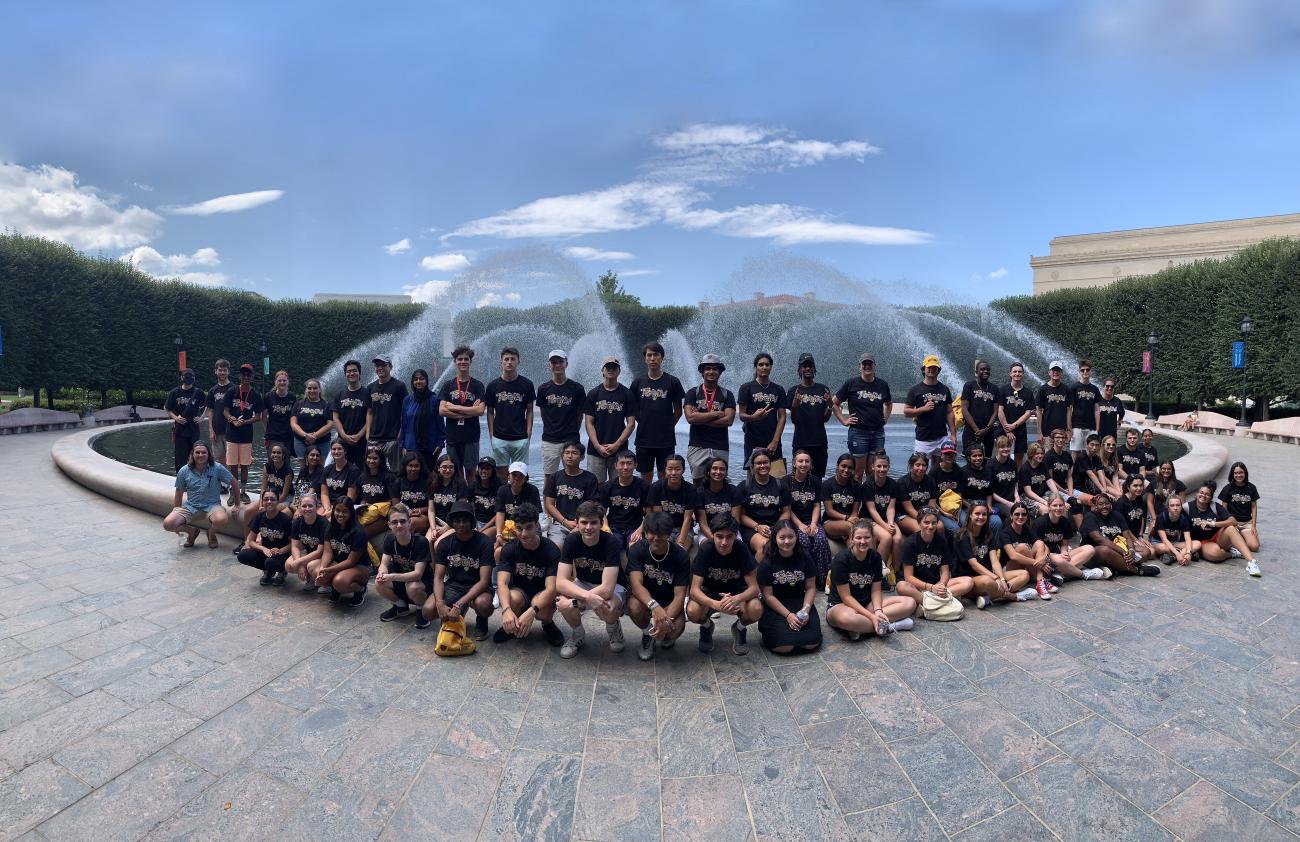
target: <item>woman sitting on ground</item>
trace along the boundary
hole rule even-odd
[[[1174,464],[1171,460],[1160,463],[1154,475],[1149,477],[1149,482],[1147,490],[1148,512],[1153,524],[1158,515],[1166,510],[1167,499],[1171,496],[1184,497],[1187,489],[1184,483],[1177,478]]]
[[[394,496],[395,481],[387,469],[383,449],[376,445],[372,445],[367,448],[365,460],[365,467],[358,481],[357,519],[367,537],[374,537],[388,531],[388,511]]]
[[[292,523],[290,531],[290,554],[285,563],[286,575],[297,575],[302,583],[304,592],[316,590],[313,573],[310,569],[313,564],[324,560],[324,564],[328,564],[332,553],[328,541],[328,519],[319,514],[319,499],[313,491],[307,491],[298,498],[298,512]]]
[[[325,472],[324,461],[319,448],[312,446],[305,449],[305,454],[302,458],[300,468],[293,481],[293,495],[290,507],[290,513],[296,516],[300,513],[302,499],[309,493],[319,507],[319,495]]]
[[[911,597],[920,606],[923,602],[925,592],[931,592],[942,599],[950,595],[960,599],[971,591],[974,582],[967,576],[953,577],[954,557],[952,549],[941,523],[939,509],[928,505],[920,513],[919,530],[904,540],[901,553],[903,577],[897,584],[897,590],[900,595]]]
[[[260,498],[258,511],[248,522],[243,547],[237,554],[237,560],[242,564],[264,572],[259,583],[263,586],[274,584],[283,586],[285,575],[285,565],[290,553],[291,530],[293,522],[288,513],[281,508],[279,499],[274,490],[264,490]],[[278,443],[276,449],[282,448]]]
[[[1069,512],[1069,505],[1065,498],[1055,493],[1049,500],[1047,512],[1033,521],[1032,528],[1033,533],[1047,550],[1047,562],[1052,571],[1049,576],[1053,584],[1063,584],[1065,579],[1084,579],[1091,580],[1111,578],[1111,569],[1104,567],[1087,567],[1094,557],[1094,548],[1085,543],[1071,550],[1070,542],[1079,532]]]
[[[853,480],[855,465],[854,457],[845,452],[837,458],[833,475],[822,482],[822,495],[824,514],[822,522],[827,536],[831,539],[847,543],[850,535],[852,524],[858,519],[861,501],[860,488]]]
[[[1022,499],[1013,506],[1009,518],[1002,526],[996,539],[1001,551],[1001,561],[1006,568],[1025,570],[1029,576],[1029,586],[1034,588],[1041,600],[1050,600],[1059,587],[1049,580],[1053,569],[1048,557],[1048,547],[1036,536],[1032,527],[1031,512],[1026,500]],[[1050,491],[1045,491],[1050,496],[1055,496],[1063,501],[1065,497]],[[1043,511],[1050,512],[1050,504],[1044,499]],[[1031,455],[1022,469],[1030,467]],[[1036,445],[1032,444],[1028,446],[1031,451]]]
[[[1260,496],[1254,484],[1250,482],[1248,470],[1243,462],[1237,461],[1232,464],[1229,470],[1229,482],[1219,491],[1218,498],[1225,506],[1229,514],[1233,517],[1245,543],[1252,553],[1258,552],[1260,545],[1257,527],[1257,502]]]
[[[1007,570],[1000,564],[1000,551],[994,544],[995,538],[990,525],[990,508],[987,503],[976,502],[969,509],[967,520],[956,536],[956,560],[959,574],[972,578],[972,590],[976,595],[976,608],[983,609],[994,602],[1023,601],[1036,596],[1036,592],[1027,586],[1030,574],[1024,569]]]
[[[1190,519],[1183,508],[1183,499],[1177,494],[1170,494],[1166,499],[1164,508],[1154,520],[1153,540],[1158,541],[1155,548],[1166,564],[1177,562],[1179,566],[1186,566],[1192,559],[1195,545],[1190,536]]]
[[[1049,471],[1045,463],[1044,452],[1041,444],[1036,442],[1028,445],[1025,458],[1017,477],[1020,493],[1019,502],[1026,506],[1029,518],[1047,510],[1047,497],[1049,490]]]
[[[1193,542],[1193,552],[1199,552],[1203,560],[1219,563],[1234,557],[1244,558],[1247,563],[1247,573],[1254,577],[1260,576],[1260,570],[1234,519],[1223,505],[1214,500],[1215,485],[1210,481],[1199,487],[1193,500],[1186,504],[1185,509],[1190,520],[1190,531]]]
[[[908,472],[895,482],[899,505],[897,512],[898,525],[904,536],[915,534],[920,531],[920,512],[927,508],[933,508],[938,512],[938,488],[934,481],[926,472],[928,461],[924,454],[914,453],[908,460]]]
[[[741,506],[741,535],[757,561],[761,561],[769,546],[775,524],[779,521],[791,519],[791,496],[784,483],[770,476],[770,458],[765,449],[756,449],[750,460],[750,475],[739,486]]]
[[[814,601],[817,589],[818,577],[815,563],[798,541],[798,530],[792,521],[783,519],[773,525],[771,538],[757,574],[764,609],[758,624],[764,647],[777,654],[790,654],[813,651],[820,647],[822,640],[820,620]],[[803,458],[810,461],[807,452],[802,453]]]
[[[203,528],[207,530],[208,547],[215,549],[218,545],[217,532],[230,521],[226,509],[221,506],[221,483],[228,483],[236,497],[240,492],[238,482],[225,466],[211,461],[207,442],[197,440],[191,449],[188,462],[176,474],[173,511],[163,519],[163,528],[168,531],[186,535],[185,547],[192,547]]]
[[[862,503],[862,519],[872,523],[872,545],[876,548],[889,572],[886,577],[891,588],[898,572],[897,561],[903,538],[903,533],[898,522],[899,503],[896,483],[888,476],[890,461],[887,455],[881,451],[870,458],[869,472],[860,488]]]
[[[833,558],[831,569],[831,592],[828,598],[827,624],[847,633],[851,640],[858,640],[865,635],[876,634],[883,637],[898,631],[909,630],[914,626],[911,617],[918,605],[912,597],[900,595],[883,596],[884,565],[882,557],[872,546],[875,524],[860,518],[853,523],[848,546]]]
[[[340,499],[334,505],[327,538],[330,548],[329,558],[323,557],[308,567],[319,592],[328,594],[331,602],[338,603],[346,596],[350,598],[343,604],[357,608],[363,602],[367,585],[373,571],[368,551],[368,543],[365,533],[356,522],[354,507],[346,499]]]

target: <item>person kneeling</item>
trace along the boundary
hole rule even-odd
[[[645,540],[632,544],[627,553],[627,575],[630,593],[626,611],[634,623],[643,630],[638,656],[643,662],[653,659],[656,645],[671,649],[685,629],[685,600],[690,578],[687,552],[672,540],[674,530],[671,517],[663,512],[653,512],[646,516],[644,523]]]
[[[356,522],[354,506],[350,500],[343,496],[334,504],[327,539],[330,551],[319,560],[308,565],[308,569],[320,593],[327,594],[332,602],[337,603],[345,596],[351,596],[346,605],[358,608],[363,602],[368,582],[372,572],[365,533]]]
[[[423,604],[431,588],[432,577],[431,568],[432,559],[428,540],[424,535],[413,532],[410,511],[406,504],[396,503],[389,508],[387,523],[390,534],[384,538],[380,567],[376,577],[376,592],[394,604],[380,615],[381,622],[388,622],[410,613],[410,606]],[[416,618],[415,627],[421,629],[429,627],[429,620],[421,612]]]
[[[756,577],[756,564],[749,548],[737,540],[739,526],[733,516],[721,514],[715,516],[709,523],[714,539],[701,544],[691,567],[690,602],[687,609],[688,620],[700,625],[699,651],[712,652],[714,624],[710,614],[715,611],[736,617],[731,626],[733,654],[748,654],[747,625],[756,622],[763,612]]]
[[[816,565],[809,554],[798,542],[799,532],[791,520],[780,520],[773,527],[769,544],[757,573],[764,610],[758,621],[764,647],[778,655],[815,651],[822,643],[821,625],[814,601],[818,580]]]
[[[285,564],[290,552],[290,536],[293,520],[280,507],[280,498],[276,491],[269,489],[261,495],[259,512],[249,521],[243,547],[237,554],[237,560],[242,564],[263,571],[259,585],[284,584]]]
[[[502,627],[492,636],[495,643],[504,643],[513,638],[527,637],[536,621],[540,620],[545,640],[554,647],[562,645],[565,637],[553,621],[555,607],[556,577],[561,552],[554,542],[542,539],[538,508],[529,502],[518,506],[514,514],[516,536],[502,547],[496,568],[497,596],[502,608]]]
[[[622,576],[620,561],[621,548],[619,540],[609,532],[602,531],[603,511],[599,503],[588,501],[580,504],[575,511],[576,530],[566,536],[563,544],[556,583],[558,608],[571,628],[570,636],[560,651],[561,658],[573,658],[585,642],[585,633],[582,623],[582,612],[589,607],[606,625],[610,650],[617,653],[623,651],[625,643],[620,623],[627,592],[620,580]]]
[[[851,640],[859,640],[863,635],[874,633],[883,637],[898,631],[909,630],[914,626],[911,617],[918,605],[913,597],[897,595],[884,598],[882,592],[884,572],[883,558],[872,546],[873,524],[871,520],[861,518],[853,521],[847,547],[832,560],[830,575],[832,589],[828,598],[827,623],[847,633]]]
[[[491,589],[491,574],[494,561],[494,543],[491,537],[476,529],[475,513],[471,503],[460,501],[452,505],[447,515],[447,521],[451,529],[436,545],[432,596],[423,604],[422,615],[428,622],[436,615],[441,622],[461,616],[472,606],[476,615],[474,639],[482,642],[488,635],[488,620],[494,610]]]

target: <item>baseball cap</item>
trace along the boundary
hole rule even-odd
[[[720,356],[716,354],[709,353],[703,355],[699,364],[696,370],[701,370],[706,366],[717,366],[720,371],[725,371],[725,367]]]
[[[1064,371],[1065,368],[1064,363],[1058,360],[1052,360],[1049,365],[1049,370],[1056,369]]]
[[[621,368],[621,364],[616,356],[605,356],[602,361],[602,368],[612,365]]]
[[[924,356],[922,363],[922,368],[935,367],[941,367],[940,361],[937,355],[932,354]]]
[[[391,368],[392,364],[391,356],[384,354],[376,355],[372,360],[372,364],[382,364]]]
[[[486,465],[494,468],[497,466],[494,458],[490,456],[484,456],[479,459],[477,465],[482,466]]]
[[[798,366],[802,367],[806,365],[816,367],[815,361],[813,355],[806,353],[801,353],[798,359]]]
[[[957,450],[951,439],[945,439],[940,448],[940,454],[956,454]]]
[[[516,461],[509,464],[508,473],[520,473],[527,477],[529,472],[527,463],[522,461]]]
[[[245,362],[240,365],[239,370],[242,372],[247,371],[251,373],[254,371],[254,366],[250,363]]]
[[[860,358],[860,362],[875,362],[874,357],[870,352],[864,352]]]
[[[548,356],[548,360],[558,358],[568,361],[567,353],[561,349],[556,349],[549,352]]]

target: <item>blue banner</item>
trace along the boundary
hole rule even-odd
[[[1245,365],[1245,342],[1239,340],[1232,343],[1231,356],[1231,364],[1233,369],[1242,369]]]

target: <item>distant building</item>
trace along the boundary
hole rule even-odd
[[[1207,259],[1220,260],[1267,239],[1287,237],[1300,238],[1300,213],[1212,222],[1055,237],[1050,241],[1048,256],[1031,256],[1030,265],[1033,270],[1033,293],[1037,295],[1059,289],[1104,286],[1119,278],[1152,274],[1167,268]]]
[[[698,304],[700,310],[758,307],[768,309],[773,309],[792,306],[806,307],[810,306],[826,309],[840,309],[847,305],[817,299],[815,292],[806,292],[801,296],[786,294],[768,295],[762,292],[755,292],[752,299],[737,301],[733,299],[723,303],[712,303],[702,300]]]
[[[397,295],[375,294],[323,293],[316,293],[311,299],[313,303],[338,302],[351,302],[385,304],[387,305],[408,304],[412,303],[411,296],[405,294]]]

